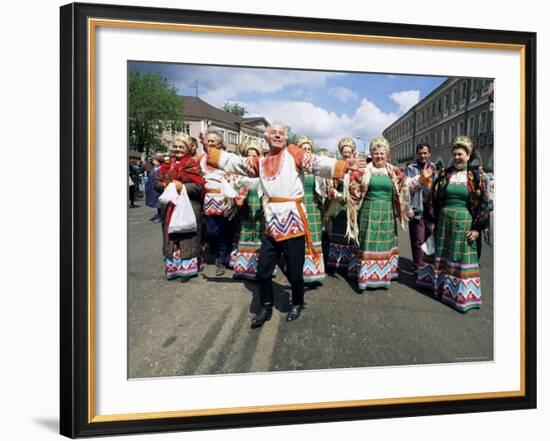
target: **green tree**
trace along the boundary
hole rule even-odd
[[[226,102],[223,107],[223,111],[229,112],[241,117],[242,117],[249,112],[244,107],[238,103],[230,103]]]
[[[287,134],[287,144],[296,144],[298,140],[299,136],[297,133],[293,132],[293,131],[291,127],[287,125],[285,127]]]
[[[143,73],[136,71],[131,71],[129,77],[129,137],[131,147],[140,152],[145,151],[147,156],[153,151],[164,150],[165,146],[162,141],[162,133],[169,128],[176,131],[180,131],[184,129],[183,101],[177,94],[176,88],[168,84],[166,79],[161,74]]]

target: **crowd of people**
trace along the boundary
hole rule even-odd
[[[430,160],[431,149],[428,144],[418,144],[415,159],[404,171],[389,163],[390,145],[384,137],[376,137],[371,141],[368,158],[357,156],[355,141],[350,136],[339,140],[337,159],[325,149],[316,150],[314,140],[307,136],[300,136],[295,143],[288,143],[284,126],[273,124],[266,129],[265,138],[269,150],[265,152],[260,141],[250,139],[242,144],[237,153],[227,153],[221,132],[210,130],[198,140],[184,133],[175,134],[169,154],[158,154],[145,166],[147,179],[143,186],[146,204],[156,210],[151,220],[161,224],[165,278],[187,282],[204,269],[206,251],[215,254],[216,276],[221,276],[231,267],[234,277],[258,282],[261,306],[252,319],[252,328],[261,326],[271,318],[274,300],[273,277],[278,270],[283,271],[291,286],[292,305],[286,317],[287,322],[299,318],[304,308],[304,284],[322,286],[327,273],[339,272],[353,280],[359,292],[369,289],[390,289],[391,281],[399,275],[398,229],[409,229],[414,271],[418,286],[431,290],[434,296],[462,313],[481,306],[479,255],[481,234],[490,225],[488,188],[491,181],[483,171],[469,166],[474,147],[471,139],[460,135],[453,142],[451,167],[438,169]],[[135,165],[130,164],[130,207],[134,206],[136,180]]]

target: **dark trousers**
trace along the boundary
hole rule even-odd
[[[130,185],[129,188],[129,195],[130,205],[133,206],[134,206],[136,195],[136,186],[134,185]]]
[[[213,250],[216,250],[219,265],[228,265],[230,257],[233,240],[233,223],[225,217],[220,215],[221,216],[205,216],[206,222],[206,229],[208,240]]]
[[[413,219],[409,221],[409,234],[411,243],[411,247],[413,259],[413,264],[416,269],[421,265],[423,261],[424,253],[421,248],[421,246],[427,239],[430,235],[429,229],[427,227],[426,223],[423,218],[419,219]]]
[[[272,305],[274,297],[272,279],[272,275],[282,253],[286,262],[286,276],[291,285],[292,299],[293,305],[304,305],[304,289],[303,268],[305,257],[305,236],[277,242],[270,237],[264,234],[262,239],[258,262],[258,269],[256,277],[259,282],[260,293],[260,297],[262,305]]]

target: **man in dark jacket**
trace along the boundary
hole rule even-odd
[[[416,274],[423,260],[424,254],[421,248],[422,245],[430,235],[429,227],[426,222],[423,214],[424,202],[428,196],[429,192],[429,188],[425,187],[420,192],[411,192],[409,199],[409,209],[407,214],[409,219],[409,231],[413,261],[413,269]],[[434,164],[430,162],[431,148],[429,144],[425,143],[416,145],[416,161],[410,164],[404,173],[409,177],[413,177],[418,176],[427,161],[435,170]]]

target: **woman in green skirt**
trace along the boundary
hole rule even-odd
[[[476,241],[481,233],[489,224],[489,209],[485,181],[477,170],[468,168],[468,162],[473,151],[473,141],[466,136],[458,136],[453,143],[453,166],[441,171],[434,182],[430,197],[425,205],[425,218],[434,225],[435,254],[424,258],[424,263],[417,276],[417,285],[432,288],[435,296],[459,311],[466,312],[471,309],[481,307],[480,275]]]
[[[425,167],[418,177],[408,178],[397,168],[387,162],[390,147],[388,141],[382,137],[377,137],[370,142],[370,151],[373,161],[368,165],[363,176],[352,176],[349,187],[348,208],[348,237],[357,238],[358,245],[349,267],[350,276],[357,277],[358,288],[361,292],[367,288],[389,288],[392,279],[398,276],[399,247],[398,242],[398,220],[404,229],[406,218],[409,191],[419,191],[422,185],[429,185],[433,172],[432,168]]]
[[[323,226],[322,221],[323,215],[322,204],[323,190],[322,179],[313,175],[305,174],[303,182],[304,188],[303,202],[306,209],[308,224],[310,230],[312,243],[315,252],[315,256],[307,248],[306,251],[303,269],[304,283],[309,285],[316,284],[322,284],[325,279],[325,274],[322,243],[322,234]],[[312,153],[314,142],[310,137],[303,135],[298,140],[297,145],[307,152]]]
[[[348,270],[348,266],[353,256],[353,243],[346,235],[348,221],[347,212],[346,201],[344,197],[344,180],[331,181],[327,191],[327,195],[329,202],[325,216],[329,239],[327,266],[330,270],[334,271],[339,269]],[[345,160],[355,156],[356,144],[354,140],[348,136],[339,141],[338,148],[341,158]]]
[[[240,233],[237,249],[232,260],[233,266],[233,277],[237,278],[255,280],[258,264],[259,251],[261,244],[261,239],[264,229],[264,216],[262,210],[261,198],[258,192],[259,186],[259,178],[240,177],[238,181],[238,194],[235,199],[235,203],[239,210],[240,226]],[[250,139],[241,145],[240,152],[242,156],[261,156],[263,150],[259,140]]]

